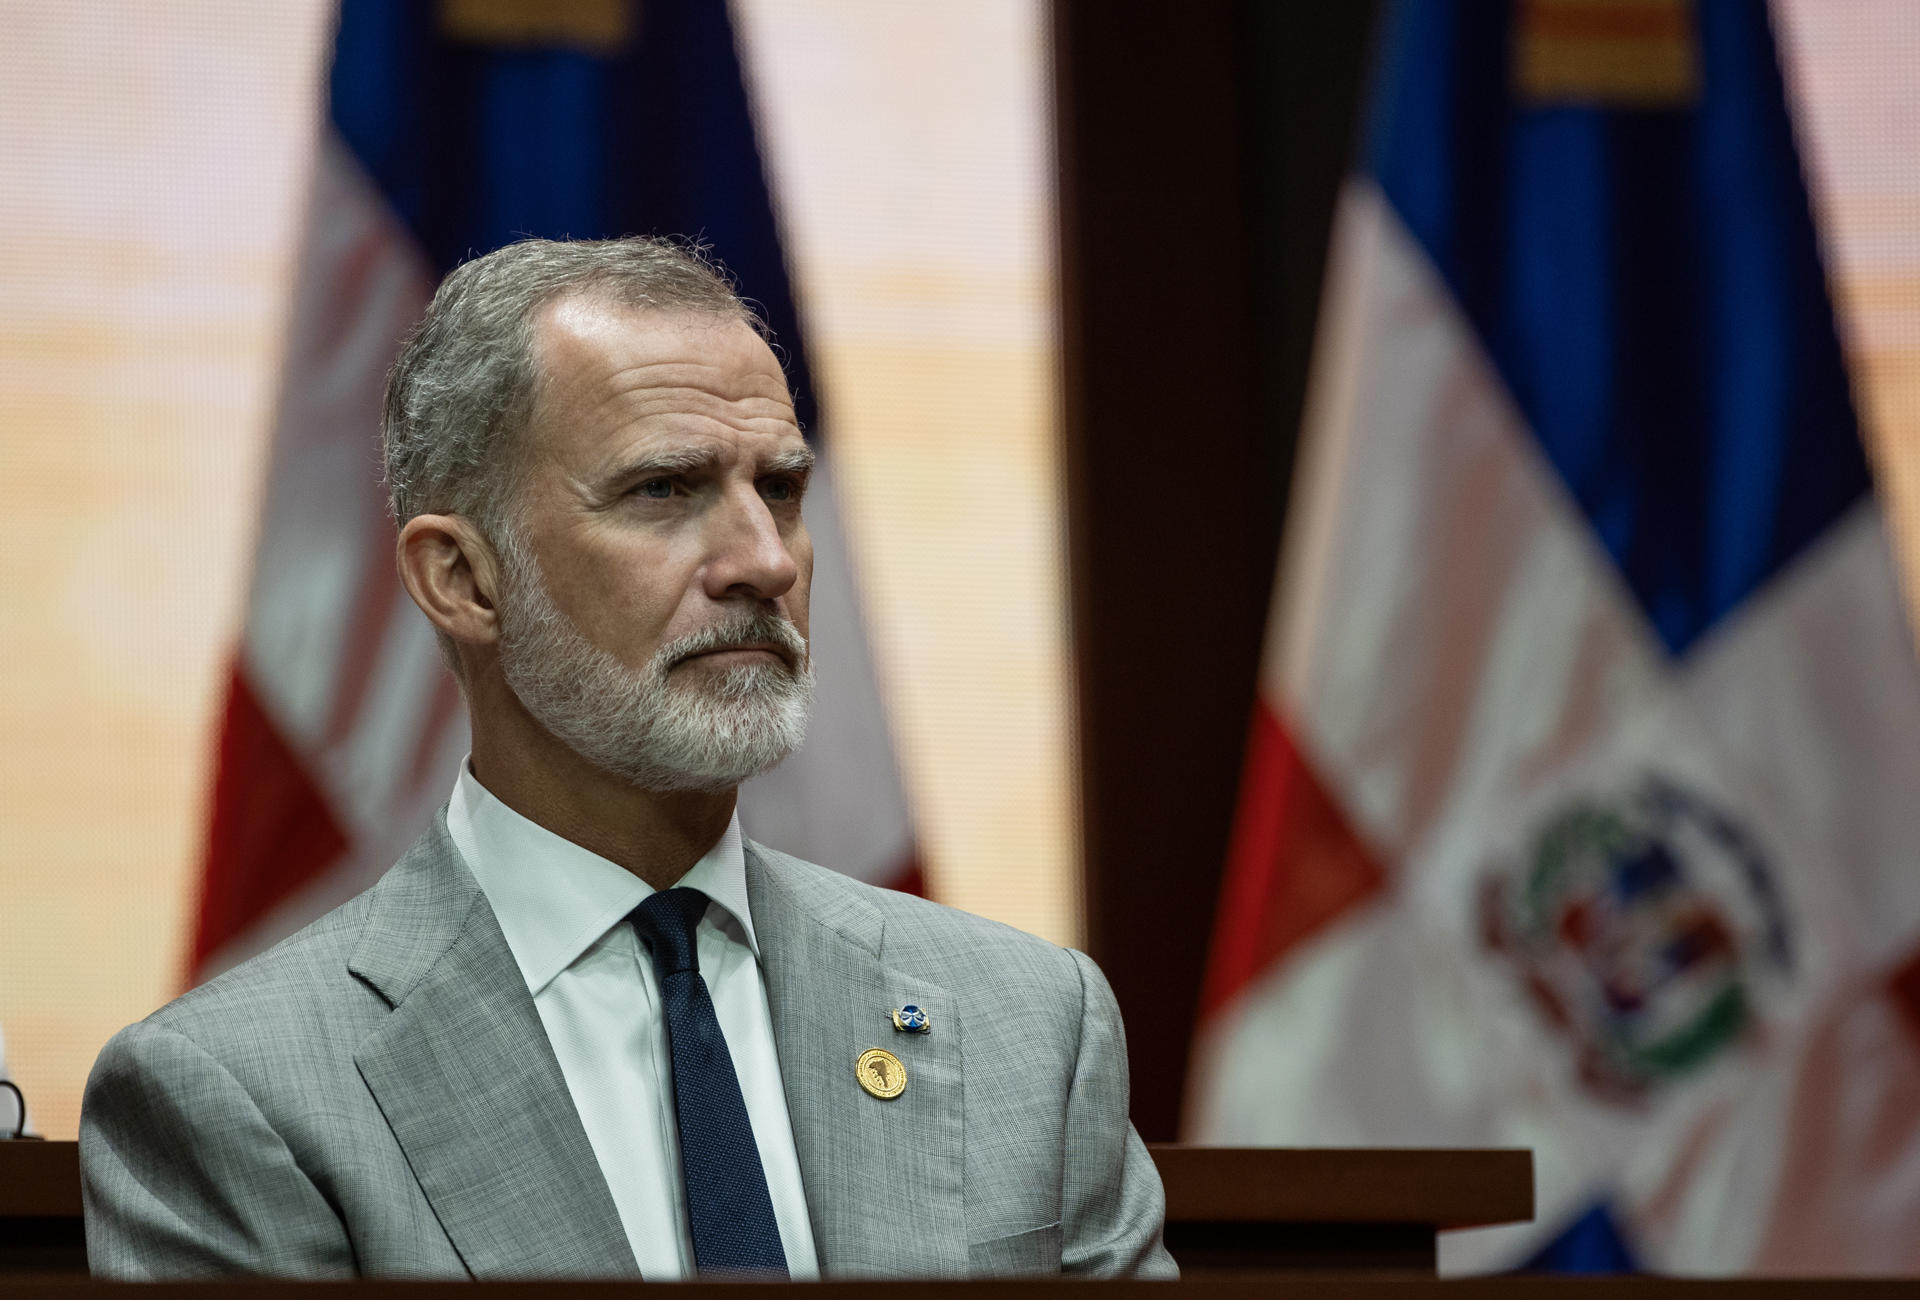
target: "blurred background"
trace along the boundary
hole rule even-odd
[[[1709,1271],[1920,1268],[1920,1122],[1919,1055],[1897,1026],[1920,1026],[1913,853],[1884,854],[1908,829],[1908,629],[1920,531],[1920,12],[1902,0],[1665,4],[1656,0],[1188,7],[1003,0],[936,6],[865,0],[734,0],[733,4],[450,1],[408,7],[424,37],[495,68],[524,107],[556,62],[677,57],[665,42],[698,29],[731,40],[751,129],[719,141],[696,98],[633,133],[733,149],[763,176],[775,250],[729,247],[727,211],[699,229],[757,299],[789,304],[829,465],[848,706],[861,725],[766,796],[766,839],[851,869],[1092,952],[1112,979],[1130,1030],[1135,1124],[1149,1140],[1535,1145],[1547,1152],[1540,1226],[1455,1248],[1454,1267],[1500,1267],[1581,1245],[1580,1263]],[[1376,985],[1363,998],[1312,963],[1377,906],[1416,907],[1453,851],[1388,823],[1374,767],[1413,731],[1297,717],[1306,696],[1345,699],[1316,661],[1344,643],[1325,593],[1360,573],[1365,597],[1411,600],[1381,573],[1331,564],[1375,471],[1399,493],[1509,470],[1393,459],[1340,398],[1395,379],[1393,331],[1355,325],[1385,277],[1378,193],[1469,309],[1474,283],[1411,210],[1378,151],[1397,77],[1394,28],[1428,20],[1452,34],[1430,52],[1471,83],[1476,23],[1492,25],[1519,133],[1540,113],[1672,115],[1718,123],[1720,34],[1749,23],[1751,66],[1779,69],[1740,105],[1783,105],[1791,136],[1728,136],[1758,173],[1803,179],[1807,212],[1847,374],[1830,437],[1865,448],[1897,565],[1848,589],[1889,626],[1849,641],[1853,606],[1811,609],[1828,638],[1787,642],[1793,674],[1750,689],[1739,714],[1818,715],[1829,675],[1888,701],[1873,740],[1808,759],[1807,782],[1838,787],[1817,818],[1887,828],[1852,858],[1756,813],[1766,851],[1873,878],[1873,944],[1823,913],[1786,974],[1724,964],[1754,1009],[1711,1064],[1599,1099],[1576,1036],[1545,1022],[1512,1035],[1551,1080],[1483,1087],[1366,1021],[1373,1005],[1408,1014],[1426,929],[1384,939],[1412,974],[1355,949]],[[0,661],[0,1036],[39,1133],[72,1138],[91,1059],[112,1032],[363,884],[450,786],[461,737],[435,698],[428,651],[391,631],[370,674],[371,711],[418,710],[407,744],[430,777],[418,798],[354,803],[351,735],[296,715],[340,712],[345,669],[308,683],[305,629],[355,625],[359,555],[382,550],[372,428],[349,419],[443,255],[363,120],[344,121],[331,0],[0,1],[0,484]],[[1818,1172],[1797,1165],[1785,1117],[1826,1106],[1804,1063],[1851,1057],[1849,1128]],[[1766,1255],[1757,1225],[1808,1185],[1863,1224],[1859,1234]],[[1439,622],[1370,622],[1379,638],[1465,626],[1492,590],[1468,557],[1427,591]],[[347,232],[362,231],[400,289],[346,325]],[[1420,1101],[1383,1113],[1311,1100],[1369,1072],[1414,1079]],[[1869,527],[1832,503],[1741,595],[1758,602],[1831,530]],[[1653,604],[1643,678],[1683,674],[1726,640],[1677,644]],[[1448,517],[1531,510],[1497,494],[1401,517],[1444,563]],[[1545,427],[1497,322],[1467,310],[1525,424]],[[1712,1131],[1687,1171],[1593,1155]],[[1779,737],[1707,723],[1697,765],[1728,807],[1711,758]],[[1609,520],[1550,446],[1584,533],[1616,557]],[[1833,1000],[1884,975],[1896,1011],[1868,1026]],[[482,134],[471,103],[428,95],[406,111]],[[303,568],[338,519],[354,521],[353,562]],[[316,426],[356,486],[303,476]],[[1739,941],[1752,885],[1704,886]],[[1734,166],[1732,202],[1793,206]],[[1740,466],[1773,454],[1734,432],[1711,455]],[[1391,672],[1346,690],[1429,701]],[[309,764],[303,805],[260,772]],[[1524,828],[1547,797],[1531,789],[1495,811]],[[786,843],[777,810],[797,804],[822,824]],[[398,45],[382,74],[410,85],[422,50]],[[1287,761],[1260,747],[1262,707],[1274,712]],[[1459,186],[1525,186],[1461,166]],[[1472,690],[1509,699],[1508,679],[1481,674]],[[1780,236],[1781,280],[1808,275]],[[1538,1018],[1517,992],[1491,1015]],[[1469,980],[1532,978],[1493,961]]]

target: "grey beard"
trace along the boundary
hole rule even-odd
[[[801,744],[809,718],[815,678],[806,642],[791,622],[761,608],[739,608],[718,623],[661,646],[642,669],[631,669],[586,639],[550,598],[534,558],[512,529],[502,529],[501,662],[504,678],[530,715],[593,766],[648,791],[723,792],[775,766]],[[791,662],[735,664],[716,679],[672,681],[669,672],[687,656],[749,642],[782,646]]]

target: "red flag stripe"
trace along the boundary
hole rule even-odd
[[[258,700],[237,660],[232,670],[220,739],[203,883],[190,961],[196,977],[209,959],[271,909],[321,873],[345,852],[348,840],[319,790]]]
[[[922,868],[917,852],[913,852],[900,864],[895,873],[876,882],[892,890],[925,897],[927,892]]]
[[[1888,981],[1889,991],[1907,1029],[1920,1041],[1920,946],[1894,970]]]
[[[1240,797],[1216,922],[1210,965],[1202,996],[1202,1017],[1211,1017],[1295,946],[1383,888],[1386,875],[1264,700],[1256,702]]]

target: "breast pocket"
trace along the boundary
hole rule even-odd
[[[1009,1235],[969,1244],[969,1275],[975,1277],[1000,1277],[1026,1275],[1056,1274],[1060,1271],[1063,1242],[1062,1225],[1056,1222],[1036,1228]]]

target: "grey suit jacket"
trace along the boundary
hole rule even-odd
[[[80,1143],[90,1261],[96,1274],[127,1279],[246,1273],[298,1276],[634,1276],[637,1271],[616,1211],[529,993],[486,898],[454,850],[442,818],[373,888],[273,949],[202,986],[116,1036],[101,1053],[84,1096]],[[746,874],[779,1057],[820,1264],[825,1276],[958,1276],[1050,1272],[1173,1275],[1161,1238],[1164,1199],[1157,1175],[1129,1120],[1122,1025],[1108,986],[1090,959],[980,918],[870,886],[750,843]],[[892,1050],[908,1067],[905,1095],[883,1102],[856,1086],[855,1057],[874,1045]],[[935,1026],[926,1036],[895,1033],[886,1013],[907,1002],[927,1008]]]

